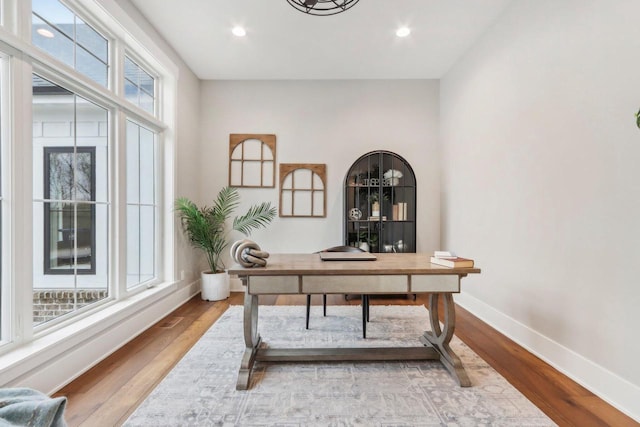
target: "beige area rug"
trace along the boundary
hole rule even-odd
[[[455,336],[450,345],[461,358],[472,382],[472,387],[460,389],[439,361],[307,363],[256,363],[250,391],[235,390],[238,369],[244,349],[242,318],[242,306],[233,306],[217,321],[130,417],[125,426],[554,426],[553,422]],[[371,321],[368,327],[366,341],[361,334],[361,309],[357,306],[329,306],[327,318],[322,316],[320,307],[312,307],[310,330],[305,330],[305,306],[261,306],[258,327],[264,342],[274,347],[316,347],[419,346],[418,338],[428,326],[428,311],[422,306],[371,306]]]

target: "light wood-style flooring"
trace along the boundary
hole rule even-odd
[[[216,302],[202,301],[198,295],[58,392],[56,396],[65,396],[69,399],[65,419],[70,426],[120,426],[153,389],[230,305],[242,305],[243,294],[234,292],[228,300]],[[560,426],[640,426],[633,420],[531,354],[460,307],[456,307],[456,335]],[[260,305],[305,305],[305,295],[260,297]],[[371,304],[394,305],[428,305],[428,295],[419,295],[416,301],[405,298],[371,298]],[[359,304],[359,299],[346,300],[340,295],[328,295],[328,305]],[[313,296],[313,304],[321,304],[321,296]]]

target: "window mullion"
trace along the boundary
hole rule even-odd
[[[11,145],[12,113],[11,95],[13,91],[11,85],[11,61],[2,51],[0,58],[0,118],[2,122],[0,126],[0,232],[2,235],[0,251],[2,257],[0,261],[0,317],[0,343],[4,344],[12,341],[14,320],[11,315],[14,306],[11,289],[12,278],[11,273],[12,257],[12,219],[9,202],[11,198],[10,188],[13,181],[11,162],[12,149]]]
[[[77,26],[77,18],[74,13],[73,20],[73,27],[72,31],[73,37],[72,43],[73,41],[73,68],[77,70],[77,46],[76,42],[77,38],[76,30]]]
[[[126,193],[126,119],[123,108],[116,108],[112,113],[112,118],[109,139],[111,168],[112,174],[109,180],[112,204],[110,210],[111,260],[111,276],[115,279],[111,285],[112,292],[116,299],[120,299],[126,296],[126,234],[127,226]],[[124,82],[124,44],[119,40],[114,40],[110,45],[111,71],[110,76],[112,89],[119,101],[124,98],[123,92]]]
[[[71,195],[70,199],[73,207],[73,220],[72,224],[73,234],[73,244],[72,248],[73,258],[73,266],[72,270],[73,278],[73,311],[77,310],[78,275],[78,237],[79,231],[78,216],[77,212],[78,208],[78,142],[78,97],[75,93],[73,96],[73,130],[72,137],[73,143],[72,154],[73,152],[72,160],[73,168]],[[74,39],[75,37],[75,16],[74,18]],[[92,255],[95,257],[95,253]]]
[[[139,126],[137,132],[137,142],[136,140],[137,149],[138,155],[137,153],[138,165],[137,169],[138,177],[138,192],[137,196],[138,210],[138,224],[141,225],[142,223],[142,187],[141,183],[143,178],[142,173],[142,166],[141,162],[143,153],[141,149],[141,134]],[[138,258],[137,256],[138,264],[137,268],[138,274],[138,282],[142,281],[141,280],[142,274],[142,245],[143,245],[141,233],[141,229],[139,227],[138,240]],[[155,172],[151,175],[155,178]],[[128,140],[127,143],[131,143]]]
[[[31,314],[33,310],[33,295],[31,286],[23,286],[33,282],[33,258],[32,254],[33,230],[33,186],[32,163],[33,143],[20,143],[24,141],[32,141],[33,126],[31,120],[21,120],[25,117],[31,117],[31,110],[32,90],[30,78],[32,68],[30,64],[19,60],[14,60],[11,65],[12,81],[12,90],[15,96],[12,110],[14,114],[12,118],[13,130],[10,144],[12,148],[11,159],[12,180],[6,196],[10,206],[11,236],[11,252],[2,256],[12,256],[10,264],[11,286],[13,313],[12,317],[13,323],[12,331],[13,339],[17,343],[28,341],[33,337],[33,319]]]
[[[112,277],[116,278],[114,285],[115,297],[119,299],[127,296],[127,203],[126,196],[127,192],[126,179],[127,172],[126,163],[126,117],[123,111],[115,111],[110,141],[113,153],[112,157],[114,168],[110,168],[115,171],[111,179],[112,198],[115,202],[111,208],[112,249],[111,250],[113,262],[112,269]]]

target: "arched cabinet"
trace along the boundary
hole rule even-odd
[[[388,151],[373,151],[362,156],[354,162],[345,176],[344,189],[344,244],[352,246],[356,246],[371,252],[416,252],[416,181],[414,172],[409,163],[399,155]]]

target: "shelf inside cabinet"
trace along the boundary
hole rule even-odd
[[[344,244],[361,247],[372,252],[416,252],[416,182],[413,170],[409,163],[397,154],[387,151],[373,151],[362,156],[354,162],[347,172],[344,183],[344,200],[345,204],[344,227]]]

